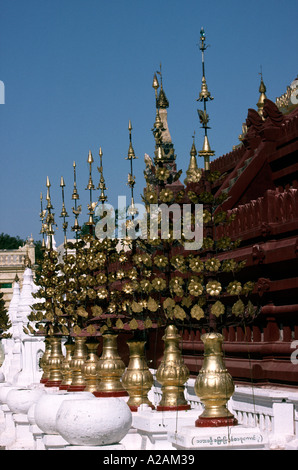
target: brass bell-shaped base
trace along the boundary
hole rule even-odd
[[[130,358],[129,363],[122,377],[122,382],[123,386],[127,391],[129,395],[129,399],[127,403],[131,410],[132,411],[137,411],[138,407],[143,404],[146,404],[154,409],[154,405],[150,401],[147,396],[153,385],[153,377],[146,362],[144,352],[145,341],[130,340],[127,344],[128,344],[130,352]]]
[[[121,378],[125,369],[125,365],[118,353],[117,346],[117,339],[118,335],[111,332],[106,332],[103,336],[103,349],[97,365],[97,373],[100,380],[97,392],[93,392],[96,397],[115,397],[126,396],[128,395],[121,382]]]
[[[97,393],[99,386],[99,379],[97,371],[97,367],[99,359],[97,354],[98,342],[97,338],[89,338],[87,341],[87,345],[88,353],[86,361],[82,368],[82,370],[85,380],[86,384],[85,391],[93,393]]]
[[[82,369],[87,357],[86,337],[79,337],[79,336],[75,338],[75,345],[73,354],[72,358],[70,362],[71,376],[71,383],[68,388],[68,392],[84,391],[86,386],[86,382],[83,374]]]
[[[222,349],[223,336],[219,333],[205,333],[201,338],[204,344],[204,359],[203,364],[195,383],[195,392],[202,402],[205,408],[203,412],[195,423],[196,427],[205,427],[232,426],[239,424],[236,419],[227,407],[227,403],[234,392],[234,384],[231,376],[225,367]]]
[[[177,329],[175,325],[169,325],[166,329],[163,338],[165,344],[164,357],[157,371],[156,376],[157,381],[162,385],[162,397],[160,402],[156,409],[159,411],[184,410],[190,409],[190,406],[187,402],[184,395],[184,385],[189,377],[189,371],[185,364],[184,364],[179,346],[180,337]]]
[[[39,383],[44,384],[48,381],[49,377],[49,366],[48,362],[51,354],[51,345],[50,338],[46,336],[45,341],[45,350],[43,355],[41,359],[40,360],[40,366],[43,371],[42,377],[41,378]]]
[[[61,337],[55,336],[50,337],[51,352],[50,356],[48,360],[49,378],[45,384],[45,387],[59,387],[62,381],[61,366],[64,357],[62,353],[61,341]]]
[[[64,345],[66,350],[66,354],[62,362],[61,367],[62,381],[59,387],[60,390],[67,390],[70,385],[72,380],[71,376],[71,372],[70,363],[72,359],[73,354],[75,345],[72,339],[70,337]]]

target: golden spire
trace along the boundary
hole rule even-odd
[[[159,95],[157,99],[157,106],[160,110],[160,108],[164,109],[169,107],[169,102],[166,96],[163,88],[162,75],[162,68],[160,63],[160,71],[157,71],[160,77],[160,90]]]
[[[107,189],[105,185],[105,181],[103,175],[103,168],[102,159],[103,153],[101,147],[100,148],[99,152],[100,162],[100,167],[97,167],[98,170],[100,174],[100,180],[99,184],[97,188],[101,190],[101,193],[99,197],[99,200],[103,205],[106,200],[107,200],[107,196],[105,194],[105,190]]]
[[[156,74],[154,74],[152,86],[153,87],[155,91],[156,111],[156,116],[154,126],[154,128],[152,129],[156,144],[155,147],[155,162],[163,162],[163,157],[164,157],[163,153],[162,144],[162,132],[165,130],[163,126],[163,123],[160,116],[159,110],[159,106],[158,93],[157,91],[159,87],[159,83]]]
[[[202,80],[201,91],[199,95],[199,97],[197,101],[204,101],[204,103],[209,100],[213,100],[213,98],[208,90],[205,74],[205,68],[204,53],[208,46],[205,43],[206,36],[203,28],[201,28],[200,35],[201,42],[199,47],[202,53]]]
[[[138,212],[136,208],[135,209],[134,199],[134,195],[135,177],[133,174],[133,165],[132,161],[137,158],[134,151],[132,144],[132,125],[130,119],[128,128],[129,132],[129,143],[128,156],[124,158],[131,161],[130,162],[130,172],[128,175],[128,180],[127,184],[131,189],[131,204],[128,211],[132,217],[133,220],[135,218],[134,217]]]
[[[54,227],[52,226],[56,225],[54,217],[54,213],[52,213],[53,205],[52,207],[50,192],[50,188],[51,186],[50,181],[48,175],[47,178],[46,182],[47,190],[47,194],[46,198],[47,202],[47,207],[46,222],[44,226],[45,228],[45,233],[46,233],[48,237],[48,242],[47,240],[48,245],[47,247],[50,251],[53,247],[53,243]]]
[[[92,191],[95,189],[92,178],[92,163],[94,162],[92,154],[90,150],[89,149],[88,159],[87,157],[87,162],[89,165],[89,179],[87,187],[84,189],[89,190],[90,194],[90,198],[88,206],[89,213],[89,217],[88,221],[85,225],[89,225],[90,230],[90,234],[92,232],[92,228],[94,225],[94,209],[95,207],[92,201]]]
[[[62,219],[63,217],[63,222],[64,240],[64,246],[66,247],[67,242],[67,238],[66,233],[68,225],[68,222],[66,222],[66,217],[68,217],[68,214],[65,207],[64,194],[64,190],[65,184],[63,176],[61,176],[60,185],[62,193],[62,210],[60,216]]]
[[[89,180],[88,184],[86,188],[86,190],[91,190],[95,189],[94,186],[92,179],[92,163],[94,162],[92,154],[90,150],[89,149],[88,159],[87,157],[87,162],[89,165]]]
[[[202,170],[198,168],[196,156],[197,152],[195,144],[195,133],[194,133],[192,146],[190,152],[190,159],[189,166],[186,172],[187,176],[183,183],[187,184],[193,182],[197,182],[200,180],[201,176]]]
[[[41,249],[44,250],[46,249],[44,234],[45,236],[45,225],[44,221],[45,221],[46,210],[43,209],[43,195],[41,191],[40,196],[41,211],[40,213],[41,225],[41,229],[40,233],[42,234],[42,242]]]
[[[76,173],[76,164],[77,163],[73,162],[74,176],[74,182],[72,198],[74,200],[79,199],[79,195],[77,191]]]
[[[261,78],[261,80],[259,90],[260,96],[257,104],[258,110],[259,115],[263,118],[263,111],[265,99],[267,99],[265,92],[266,92],[266,87],[263,81],[262,71],[260,72]]]
[[[206,38],[204,29],[201,27],[200,36],[201,41],[199,47],[202,53],[202,82],[201,91],[199,97],[196,101],[202,101],[204,105],[204,110],[198,110],[199,118],[201,123],[204,130],[204,137],[203,148],[198,154],[204,158],[204,167],[205,171],[210,171],[210,156],[214,156],[214,151],[212,151],[209,143],[208,134],[207,130],[211,128],[208,126],[209,120],[209,116],[207,113],[206,104],[208,100],[213,100],[208,89],[205,76],[205,66],[204,53],[208,46],[206,46],[205,42]]]
[[[75,204],[73,208],[72,209],[73,213],[75,216],[74,226],[72,227],[72,231],[74,231],[76,235],[76,238],[78,238],[78,233],[81,229],[81,228],[78,223],[78,219],[79,215],[81,212],[81,206],[76,205],[78,200],[79,200],[79,196],[77,191],[76,172],[76,164],[74,161],[73,165],[74,175],[74,182],[72,198],[75,202]]]

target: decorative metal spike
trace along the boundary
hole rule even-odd
[[[207,131],[210,127],[208,126],[209,120],[209,115],[207,114],[206,105],[207,101],[213,100],[208,89],[205,76],[205,68],[204,53],[208,46],[207,47],[205,43],[206,37],[205,32],[203,28],[201,28],[200,35],[200,43],[199,47],[202,53],[202,82],[201,91],[199,95],[198,101],[203,102],[204,110],[198,110],[200,121],[204,130],[204,137],[203,148],[198,154],[204,158],[204,167],[205,171],[210,171],[210,156],[214,156],[214,151],[212,151],[209,142]]]
[[[97,167],[98,171],[100,174],[100,180],[97,189],[100,189],[101,191],[100,195],[98,200],[103,204],[107,199],[107,197],[105,194],[105,190],[107,189],[105,185],[105,181],[103,175],[103,166],[102,159],[103,153],[101,147],[100,147],[99,151],[100,163],[100,167]]]
[[[66,233],[68,226],[68,222],[65,221],[66,217],[68,217],[68,214],[65,207],[64,195],[64,191],[65,183],[63,177],[64,176],[61,176],[60,185],[62,192],[62,210],[60,216],[62,219],[63,217],[63,223],[64,241],[64,246],[66,247],[67,242],[67,238]]]
[[[73,189],[72,198],[73,200],[77,200],[79,199],[79,195],[77,191],[76,174],[76,164],[74,161],[73,165],[74,177],[74,185]]]
[[[138,212],[135,208],[134,201],[134,195],[135,177],[133,174],[133,165],[132,161],[137,158],[135,155],[134,150],[132,144],[132,125],[130,119],[128,128],[129,132],[129,146],[128,155],[125,159],[130,160],[130,172],[128,175],[128,180],[127,184],[131,189],[131,198],[130,213],[133,219]]]

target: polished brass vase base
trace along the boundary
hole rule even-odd
[[[67,391],[70,392],[77,392],[84,391],[86,387],[86,382],[82,371],[82,367],[83,367],[87,358],[87,354],[88,352],[86,344],[86,337],[81,337],[77,336],[75,340],[75,345],[73,354],[70,362],[71,376],[71,385],[68,386]]]
[[[67,342],[65,343],[66,355],[63,361],[62,362],[61,368],[62,380],[61,384],[59,386],[59,390],[68,390],[68,388],[71,384],[72,379],[71,376],[70,361],[71,361],[74,349],[74,343],[72,339],[73,338],[69,338]]]
[[[61,337],[54,336],[50,338],[51,353],[48,362],[49,377],[45,384],[45,387],[59,387],[62,381],[61,366],[64,356],[63,358],[61,343]]]
[[[40,366],[43,371],[42,378],[41,376],[40,382],[41,384],[45,384],[48,381],[49,377],[49,367],[48,363],[51,353],[51,345],[50,340],[47,336],[45,339],[45,351],[40,361]]]
[[[122,377],[122,384],[129,395],[129,399],[126,403],[132,411],[137,411],[141,405],[146,405],[154,410],[154,406],[148,398],[148,394],[152,387],[153,383],[153,377],[146,362],[144,349],[146,341],[137,339],[128,341],[128,344],[130,352],[130,358],[129,363]]]
[[[195,423],[195,427],[211,427],[234,426],[239,423],[232,413],[228,410],[227,405],[228,401],[234,392],[234,383],[232,378],[225,366],[224,362],[222,346],[223,340],[223,336],[219,333],[211,332],[201,336],[204,346],[204,359],[202,367],[196,380],[194,389],[196,394],[200,399],[204,407],[204,411],[198,418]]]
[[[164,357],[157,371],[156,376],[157,381],[161,384],[162,397],[156,409],[158,411],[170,411],[189,410],[191,405],[187,403],[184,394],[184,385],[189,377],[189,371],[185,364],[184,364],[179,345],[181,338],[175,325],[169,325],[166,329],[163,338],[165,344]]]
[[[103,336],[103,347],[102,354],[98,360],[96,369],[99,382],[97,390],[93,392],[94,396],[99,397],[122,397],[129,395],[122,385],[121,378],[125,369],[125,365],[119,355],[117,347],[117,339],[118,335],[110,332],[105,332]]]

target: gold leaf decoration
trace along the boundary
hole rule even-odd
[[[82,317],[86,318],[88,317],[88,313],[82,306],[80,307],[76,310],[76,312],[77,314]]]
[[[87,329],[86,329],[89,335],[91,335],[91,336],[96,334],[96,330],[97,331],[94,325],[88,325]]]
[[[156,312],[159,307],[158,303],[151,297],[149,297],[147,305],[147,308],[152,312]]]
[[[199,320],[203,318],[204,316],[204,311],[199,305],[195,305],[191,310],[190,315],[191,313],[191,317],[196,319]]]
[[[143,308],[142,305],[141,305],[135,301],[133,301],[131,307],[134,313],[138,313],[142,312]]]
[[[129,323],[130,329],[134,330],[138,329],[138,321],[137,323],[136,319],[132,319]]]
[[[103,312],[102,308],[100,306],[94,305],[96,306],[92,306],[91,309],[92,314],[94,317],[101,316]]]
[[[124,325],[121,319],[119,319],[117,320],[115,325],[117,329],[123,329]]]

